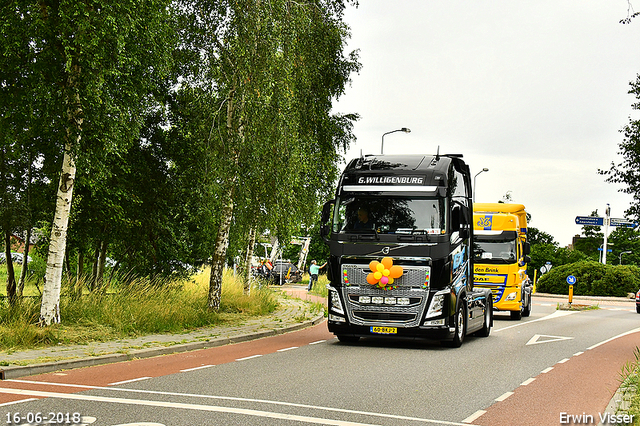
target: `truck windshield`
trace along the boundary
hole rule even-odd
[[[374,232],[392,234],[444,234],[446,230],[445,221],[445,203],[444,198],[406,197],[387,197],[359,195],[345,197],[336,201],[336,209],[334,213],[333,232],[347,233]]]
[[[474,261],[477,263],[514,263],[517,259],[517,242],[515,239],[509,240],[484,240],[480,237],[476,236],[473,244],[474,248]]]

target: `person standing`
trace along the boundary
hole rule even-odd
[[[323,265],[319,266],[318,267],[316,260],[312,260],[311,264],[309,268],[309,275],[310,273],[309,284],[307,290],[310,292],[313,286],[313,283],[318,281],[318,276],[319,270],[323,268],[327,264],[326,261]]]

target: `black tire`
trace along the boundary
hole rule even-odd
[[[524,308],[522,312],[522,317],[529,317],[531,312],[531,302],[532,304],[531,295],[529,294],[527,294],[527,303]]]
[[[343,335],[337,335],[338,340],[342,343],[349,344],[357,343],[358,342],[360,338],[359,336]]]
[[[445,346],[455,348],[459,348],[462,344],[464,340],[466,329],[466,310],[464,306],[465,301],[462,300],[457,309],[456,313],[454,317],[455,329],[453,340],[447,341],[442,342]]]
[[[484,321],[483,328],[475,333],[476,336],[481,337],[488,337],[490,334],[493,321],[493,310],[491,298],[488,299],[487,307],[485,311],[485,316]]]
[[[512,311],[510,312],[510,316],[512,320],[521,320],[522,316],[522,311],[520,310],[518,311]]]
[[[636,309],[637,313],[639,313],[640,315],[640,306],[638,305],[636,305]]]

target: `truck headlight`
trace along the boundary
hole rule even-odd
[[[425,318],[429,318],[441,315],[443,311],[445,296],[449,292],[444,290],[443,292],[439,292],[435,294],[432,300]]]
[[[338,292],[335,288],[331,287],[328,287],[329,293],[329,299],[330,309],[335,312],[344,315],[344,310],[341,302],[339,296]]]
[[[516,299],[517,295],[517,293],[516,292],[512,292],[507,296],[505,300],[508,301],[514,301]]]

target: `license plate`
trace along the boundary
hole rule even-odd
[[[376,334],[397,334],[397,328],[393,327],[384,327],[374,326],[370,328],[370,332]]]

